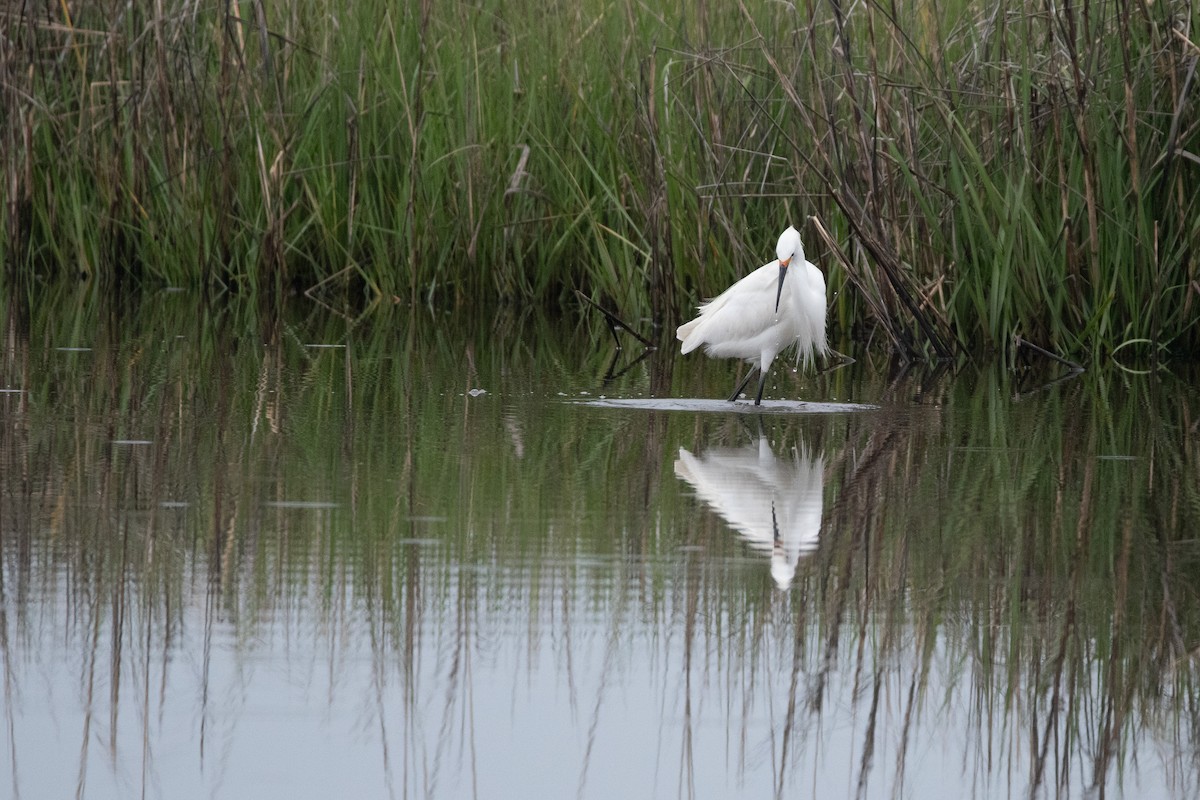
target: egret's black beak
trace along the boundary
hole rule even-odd
[[[780,261],[779,275],[775,310],[777,314],[781,297],[784,281],[785,280],[788,267],[788,261]]]

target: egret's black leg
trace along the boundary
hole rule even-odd
[[[762,396],[768,372],[760,368],[760,377],[755,405],[761,405]]]
[[[727,399],[731,402],[736,401],[748,383],[754,372],[758,367],[752,367],[747,372],[745,376],[734,391],[732,395]]]

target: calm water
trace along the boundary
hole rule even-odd
[[[0,675],[0,792],[23,798],[623,797],[1193,797],[1200,789],[1200,587],[1200,375],[1184,365],[1146,375],[1106,366],[1057,384],[1054,370],[1009,372],[998,366],[902,372],[878,356],[817,377],[778,373],[767,395],[823,403],[753,414],[708,401],[729,392],[735,366],[692,355],[617,353],[599,319],[561,325],[507,318],[474,323],[396,310],[356,323],[306,308],[277,320],[246,310],[205,311],[188,293],[164,293],[123,308],[77,297],[0,309]]]

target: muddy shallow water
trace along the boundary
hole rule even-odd
[[[0,621],[3,791],[18,797],[1080,797],[1191,797],[1200,789],[1197,745],[1200,554],[1200,407],[1195,370],[1182,365],[1141,375],[1104,364],[1066,382],[1051,368],[1011,371],[997,364],[903,370],[876,355],[816,377],[776,367],[763,409],[723,401],[738,368],[694,354],[616,352],[602,325],[505,319],[470,322],[396,311],[355,323],[304,307],[278,318],[247,311],[211,311],[184,292],[118,308],[87,298],[37,309],[7,303],[0,356]]]

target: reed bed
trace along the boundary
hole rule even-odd
[[[1023,3],[745,3],[530,2],[297,4],[159,0],[9,4],[0,15],[0,157],[4,173],[3,272],[9,286],[29,277],[94,276],[112,285],[190,284],[272,297],[296,290],[361,306],[381,302],[479,308],[505,303],[553,309],[575,304],[574,290],[669,327],[697,302],[764,261],[785,221],[802,227],[810,256],[829,274],[835,328],[877,339],[908,358],[952,356],[966,348],[1008,348],[1016,336],[1082,359],[1132,348],[1153,356],[1197,351],[1200,292],[1200,114],[1195,106],[1198,8],[1186,0]]]

